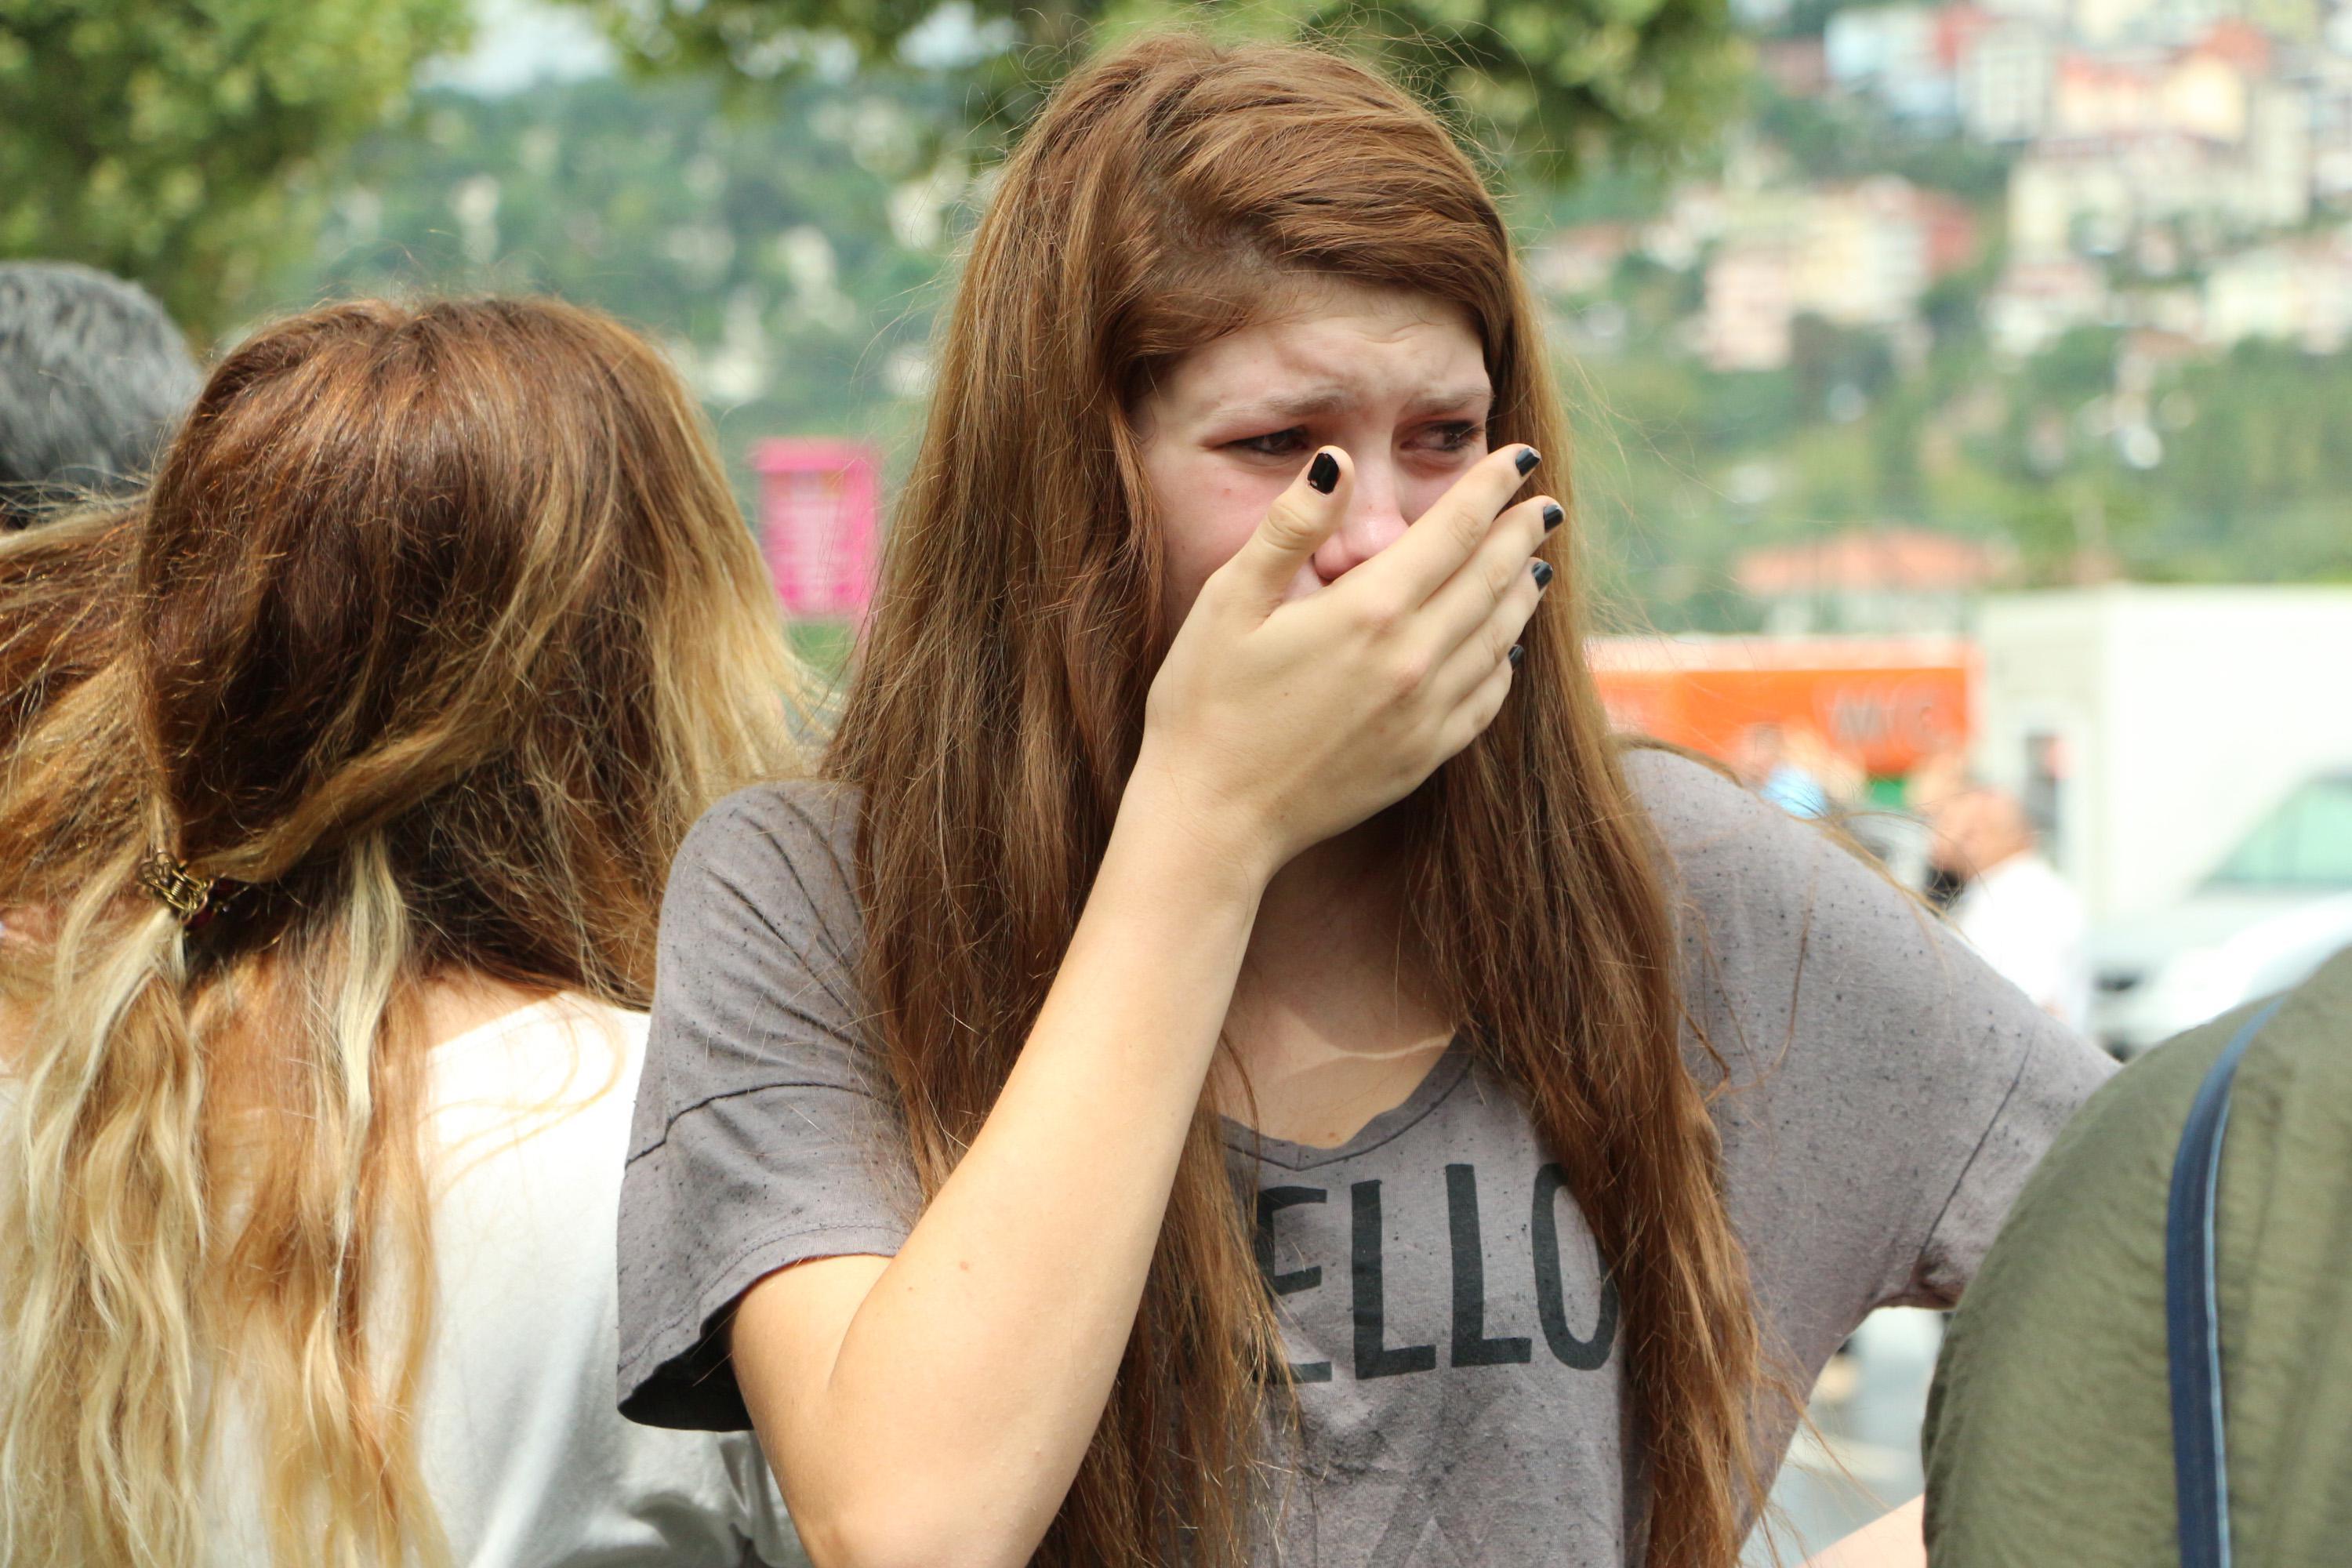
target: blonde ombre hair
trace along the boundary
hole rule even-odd
[[[328,306],[261,331],[215,370],[147,497],[127,508],[0,543],[0,653],[11,753],[0,783],[0,909],[15,912],[0,967],[9,1009],[10,1134],[0,1173],[0,1560],[185,1568],[206,1554],[207,1449],[224,1388],[249,1401],[273,1553],[279,1563],[393,1563],[446,1555],[413,1440],[431,1298],[431,1224],[419,1131],[426,1093],[422,996],[433,982],[467,973],[642,1008],[650,997],[658,899],[674,850],[695,816],[727,790],[792,768],[799,685],[761,566],[690,399],[655,351],[605,317],[550,301]],[[187,922],[139,887],[141,863],[159,849],[215,889],[207,912]]]

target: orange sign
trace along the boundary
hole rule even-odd
[[[1904,775],[1931,755],[1964,747],[1969,738],[1974,651],[1958,639],[1884,640],[1824,638],[1670,640],[1648,638],[1599,638],[1591,648],[1597,684],[1616,729],[1645,733],[1727,760],[1738,757],[1748,735],[1761,725],[1811,732],[1849,761],[1879,778]]]

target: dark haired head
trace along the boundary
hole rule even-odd
[[[156,301],[138,287],[87,267],[66,263],[0,263],[0,526],[20,526],[62,500],[121,492],[148,473],[162,442],[197,391],[199,374],[180,332]]]

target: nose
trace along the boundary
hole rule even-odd
[[[1378,458],[1357,461],[1348,511],[1339,527],[1316,552],[1312,562],[1321,581],[1328,585],[1395,542],[1404,532],[1408,521],[1402,516],[1398,477],[1391,462]]]

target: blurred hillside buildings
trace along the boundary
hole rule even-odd
[[[1826,537],[1745,552],[1733,564],[1736,583],[1762,609],[1762,630],[1769,637],[1800,637],[1823,633],[1886,636],[1948,635],[1970,628],[1974,607],[1986,591],[1998,586],[2014,567],[2013,552],[1993,543],[1922,528],[1890,524],[1842,531]]]
[[[1837,187],[1741,192],[1713,202],[1698,199],[1679,203],[1668,224],[1680,226],[1687,244],[1713,244],[1705,272],[1705,324],[1701,335],[1709,364],[1720,370],[1769,370],[1789,363],[1795,319],[1808,312],[1842,326],[1900,329],[1914,323],[1921,297],[1930,284],[1968,264],[1978,249],[1978,224],[1964,203],[1892,176],[1876,176]]]
[[[1864,107],[1913,140],[1943,138],[2006,161],[2006,193],[1980,207],[1891,175],[1828,181],[1790,170],[1787,156],[1758,145],[1732,154],[1719,180],[1681,188],[1654,222],[1592,226],[1559,235],[1538,258],[1538,279],[1566,297],[1594,291],[1628,254],[1701,277],[1685,341],[1715,370],[1770,371],[1790,363],[1794,322],[1809,313],[1844,327],[1886,330],[1899,359],[1923,337],[1923,303],[1939,280],[1977,268],[1986,339],[2011,360],[2034,355],[2077,325],[2147,329],[2211,349],[2262,336],[2330,353],[2352,342],[2352,1],[2260,0],[2242,9],[2204,0],[1995,0],[1990,4],[1871,5],[1835,11],[1819,34],[1762,39],[1759,64],[1780,94],[1829,107]],[[1747,20],[1769,31],[1785,0],[1746,0]]]

